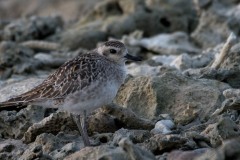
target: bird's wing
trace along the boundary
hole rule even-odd
[[[84,87],[89,86],[91,82],[95,81],[100,74],[101,66],[99,62],[99,56],[95,54],[84,54],[73,59],[65,63],[53,73],[45,80],[39,85],[27,92],[1,103],[0,104],[0,108],[7,108],[11,106],[20,106],[28,104],[30,102],[50,100],[64,99],[67,95],[79,90],[83,89]]]

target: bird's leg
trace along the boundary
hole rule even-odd
[[[83,139],[85,147],[86,146],[90,146],[90,143],[86,128],[86,112],[84,112],[84,115],[82,117],[78,115],[71,114],[71,116],[76,125],[77,125],[79,133],[80,133]]]
[[[87,116],[86,115],[86,110],[83,111],[83,116],[81,118],[81,124],[84,134],[86,134],[88,136],[86,124],[87,124],[86,121]]]

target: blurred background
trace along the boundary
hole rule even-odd
[[[239,159],[240,133],[240,120],[239,111],[231,111],[227,109],[234,109],[239,110],[240,94],[240,45],[239,41],[240,29],[240,0],[64,0],[0,0],[0,102],[25,92],[39,84],[51,73],[68,60],[85,53],[107,40],[114,39],[122,41],[127,47],[131,55],[143,57],[143,61],[136,63],[131,62],[127,63],[128,77],[114,100],[119,107],[114,105],[107,109],[101,109],[92,114],[89,121],[89,133],[96,133],[96,140],[102,145],[95,147],[89,147],[79,152],[81,144],[78,132],[76,137],[71,135],[68,122],[72,122],[69,116],[60,112],[50,111],[38,106],[31,106],[18,112],[14,111],[6,111],[0,112],[0,159],[15,159],[38,159],[64,159],[70,154],[80,153],[78,157],[91,157],[103,155],[102,159],[127,159],[119,157],[142,157],[138,159],[166,159],[166,155],[174,160],[191,159],[199,155],[204,155],[198,159]],[[127,136],[134,144],[118,141]],[[222,57],[217,66],[212,63],[219,59],[214,57]],[[218,56],[223,49],[224,56]],[[109,150],[108,146],[109,142],[113,149]],[[227,44],[223,47],[228,38],[232,32]],[[215,118],[213,113],[221,114]],[[53,127],[48,124],[59,124]],[[227,107],[222,110],[217,110],[222,107]],[[230,138],[233,140],[224,142]],[[27,144],[23,143],[24,138]],[[18,139],[14,144],[14,139]],[[2,143],[5,138],[6,142]]]
[[[144,66],[129,65],[129,72],[134,75],[142,75],[149,74],[153,75],[160,74],[157,67],[167,66],[167,69],[176,69],[182,71],[191,68],[199,68],[207,66],[214,58],[215,52],[209,52],[209,48],[216,48],[225,41],[231,32],[239,36],[240,30],[239,11],[238,0],[133,0],[70,0],[66,1],[62,0],[0,0],[0,79],[5,79],[9,78],[13,75],[30,74],[38,74],[38,70],[50,71],[58,67],[67,60],[94,48],[100,43],[112,39],[116,39],[120,40],[126,44],[131,54],[143,57],[145,61],[143,62]]]
[[[5,20],[9,20],[23,17],[27,17],[35,15],[38,16],[43,16],[58,15],[62,17],[65,21],[74,21],[78,20],[81,16],[86,14],[88,12],[93,9],[97,2],[100,2],[97,0],[70,0],[66,1],[62,0],[22,0],[21,1],[15,0],[0,0],[0,19]]]

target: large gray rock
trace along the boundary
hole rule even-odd
[[[197,118],[203,119],[208,117],[216,108],[220,106],[223,98],[222,95],[222,91],[230,87],[223,83],[213,80],[201,79],[197,80],[186,77],[181,74],[173,73],[168,72],[160,76],[150,77],[142,77],[130,78],[120,89],[115,99],[116,103],[124,107],[130,108],[139,115],[146,118],[151,119],[156,117],[162,113],[168,113],[173,116],[176,122],[183,124],[187,123]]]

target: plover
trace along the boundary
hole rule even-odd
[[[25,106],[29,104],[35,104],[47,107],[56,107],[70,112],[74,121],[76,123],[84,141],[85,147],[90,145],[85,123],[86,119],[86,113],[91,111],[106,104],[111,103],[116,95],[119,88],[126,78],[126,70],[125,63],[127,60],[140,61],[140,58],[132,56],[128,53],[128,51],[124,44],[118,41],[107,41],[97,48],[86,54],[81,55],[65,63],[39,85],[27,92],[3,102],[0,103],[0,110],[16,109],[18,107]]]

